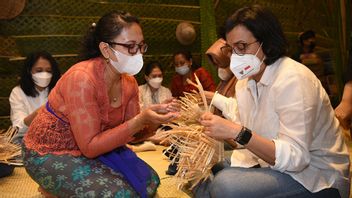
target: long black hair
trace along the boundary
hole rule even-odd
[[[108,13],[101,17],[97,23],[93,23],[88,30],[88,31],[83,39],[82,47],[80,56],[82,60],[86,60],[100,56],[101,54],[99,47],[99,42],[108,42],[106,43],[112,42],[114,38],[120,34],[124,28],[129,26],[133,23],[140,24],[138,18],[124,11],[113,11]]]
[[[270,65],[283,56],[287,53],[288,45],[279,21],[271,11],[259,5],[253,5],[248,7],[244,7],[238,10],[232,15],[227,19],[225,27],[227,35],[236,25],[242,25],[246,27],[254,36],[262,44],[262,48],[265,55],[265,59],[264,62],[266,65]]]
[[[38,51],[32,53],[27,56],[22,69],[21,76],[19,83],[21,88],[27,96],[35,97],[39,94],[37,90],[35,89],[35,85],[34,80],[33,80],[31,71],[36,62],[41,58],[48,60],[51,66],[52,76],[51,80],[48,86],[49,88],[49,93],[53,87],[54,87],[61,76],[61,74],[57,63],[50,53],[49,53],[45,51]]]

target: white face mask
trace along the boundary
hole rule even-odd
[[[156,89],[160,88],[161,84],[163,80],[163,78],[159,77],[155,77],[157,78],[153,78],[148,80],[148,84],[152,87]]]
[[[260,71],[260,65],[263,63],[264,59],[261,62],[259,59],[256,55],[257,55],[262,44],[261,44],[258,49],[254,56],[253,54],[245,54],[241,56],[234,53],[231,56],[230,68],[238,80],[241,80],[247,78],[256,74]]]
[[[189,65],[182,65],[184,66],[176,67],[175,70],[178,74],[183,75],[187,74],[190,70],[191,69],[187,66]]]
[[[230,69],[229,71],[228,68],[220,68],[219,66],[218,71],[218,75],[221,80],[226,81],[230,79],[233,75],[233,74]]]
[[[142,54],[138,54],[131,56],[126,55],[122,53],[111,48],[113,51],[117,59],[117,61],[113,61],[111,58],[110,61],[111,65],[120,73],[122,74],[125,73],[131,75],[135,75],[138,73],[139,73],[143,66],[143,58]]]
[[[48,72],[37,72],[39,73],[32,74],[32,78],[33,78],[35,84],[40,87],[45,88],[49,85],[52,78],[52,74]]]

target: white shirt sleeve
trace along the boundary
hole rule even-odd
[[[222,95],[216,92],[213,97],[212,100],[212,105],[219,109],[222,113],[225,118],[234,122],[239,123],[239,119],[237,105],[237,100],[234,98],[229,98]]]
[[[28,127],[28,126],[25,125],[24,120],[29,114],[27,106],[28,106],[25,101],[25,99],[23,96],[21,88],[17,87],[15,87],[12,91],[10,95],[9,100],[11,108],[10,117],[12,124],[14,127],[18,127],[20,132],[22,131],[26,131]]]
[[[316,123],[320,102],[319,97],[319,85],[317,85],[308,79],[303,77],[299,78],[296,76],[291,75],[281,81],[275,96],[276,111],[280,120],[280,130],[277,138],[273,140],[275,144],[275,153],[276,159],[275,164],[272,168],[281,172],[288,171],[292,172],[301,171],[309,165],[311,159],[310,158],[309,146],[312,143],[314,127]]]

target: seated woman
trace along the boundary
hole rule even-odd
[[[234,150],[231,160],[231,167],[224,168],[216,174],[214,180],[202,184],[195,192],[197,197],[207,197],[211,196],[222,197],[275,197],[348,197],[350,185],[349,178],[349,153],[343,139],[339,122],[335,116],[327,94],[316,76],[305,66],[285,56],[287,49],[286,40],[280,24],[274,15],[268,10],[258,5],[238,9],[226,22],[226,40],[229,48],[232,53],[230,65],[231,70],[239,80],[236,85],[236,99],[215,94],[213,104],[222,110],[223,114],[227,119],[208,113],[201,115],[201,123],[205,128],[204,133],[214,138],[221,140],[232,138],[244,147]]]
[[[194,71],[192,69],[192,63],[193,65],[191,53],[187,51],[181,51],[174,54],[174,61],[175,69],[177,73],[172,79],[171,86],[171,92],[173,97],[177,97],[184,96],[183,92],[191,92],[192,90],[196,90],[196,87],[188,83],[187,84],[187,79],[189,79],[195,83],[195,79],[194,74],[196,74],[200,81],[204,89],[205,90],[214,92],[216,88],[215,84],[210,74],[204,68],[200,67]]]
[[[163,72],[160,63],[156,61],[152,62],[150,62],[145,66],[144,73],[144,77],[147,83],[144,84],[139,86],[139,102],[142,110],[149,107],[150,105],[155,104],[159,104],[169,100],[172,99],[172,95],[169,89],[161,85],[163,80]]]
[[[177,114],[172,104],[153,105],[140,112],[137,82],[133,76],[139,72],[143,65],[143,54],[147,49],[140,24],[137,18],[123,11],[113,11],[100,18],[97,24],[93,24],[86,36],[83,49],[83,56],[85,60],[74,65],[65,73],[50,94],[45,107],[40,109],[24,138],[23,154],[26,171],[40,186],[42,191],[60,197],[152,197],[155,193],[160,181],[155,171],[125,146],[128,142],[140,140],[151,136],[159,124],[172,120]]]
[[[226,50],[226,42],[225,40],[221,38],[214,42],[212,46],[206,51],[206,54],[210,63],[215,67],[217,68],[218,72],[218,77],[220,78],[220,82],[216,88],[216,90],[218,93],[227,97],[234,97],[235,93],[235,87],[237,80],[237,79],[231,71],[230,68],[230,56],[227,56],[225,52],[224,54],[221,49]],[[206,97],[211,99],[213,96],[213,92],[206,92]],[[215,114],[216,114],[220,115],[216,110]]]
[[[22,144],[22,139],[32,121],[37,114],[39,107],[46,103],[49,92],[52,90],[56,83],[59,79],[61,75],[56,61],[48,52],[44,51],[39,51],[29,54],[26,58],[19,82],[19,85],[14,88],[13,89],[10,95],[9,100],[11,108],[11,114],[10,118],[13,126],[18,128],[18,132],[12,141],[17,144]]]

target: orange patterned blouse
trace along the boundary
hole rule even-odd
[[[129,129],[127,121],[139,113],[138,94],[138,85],[134,77],[123,74],[121,77],[122,96],[121,106],[115,108],[110,105],[107,88],[104,78],[104,73],[106,66],[104,59],[100,57],[81,62],[73,66],[63,75],[49,95],[48,100],[51,108],[60,119],[57,118],[44,107],[40,111],[32,123],[24,139],[25,146],[41,154],[70,154],[76,156],[82,155],[84,153],[91,157],[95,157],[110,151],[125,144],[133,139],[132,133]]]

